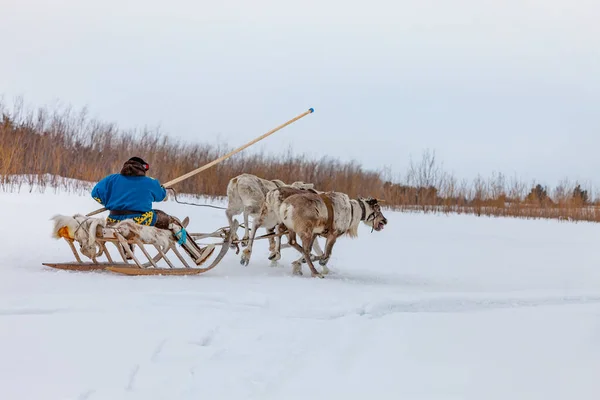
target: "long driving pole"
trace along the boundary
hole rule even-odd
[[[168,182],[163,185],[166,188],[170,187],[213,166],[236,154],[281,129],[305,116],[314,112],[314,108],[309,108],[308,110],[283,124],[260,136],[244,145],[209,163],[177,178]],[[92,216],[107,210],[106,208],[102,208],[95,211],[88,213],[87,216]]]

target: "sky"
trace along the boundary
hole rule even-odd
[[[434,151],[446,170],[462,180],[499,172],[525,180],[553,184],[564,178],[600,186],[600,118],[600,2],[589,0],[558,0],[346,1],[191,1],[105,0],[91,3],[78,0],[0,0],[0,94],[6,101],[22,95],[30,106],[70,105],[76,108],[87,107],[91,116],[127,129],[159,126],[164,134],[189,142],[220,142],[236,148],[313,107],[316,111],[245,151],[285,152],[291,145],[297,153],[319,158],[327,156],[346,161],[356,160],[369,169],[391,168],[394,174],[405,174],[411,157],[416,161],[427,148]]]

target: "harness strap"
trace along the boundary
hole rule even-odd
[[[334,218],[334,213],[333,206],[331,200],[326,194],[323,193],[319,195],[324,202],[327,208],[328,214],[327,223],[326,221],[325,232],[323,233],[328,233],[333,231],[334,227],[333,228]]]
[[[362,210],[361,222],[362,221],[364,221],[366,217],[366,210],[364,205],[362,201],[359,198],[358,202]]]

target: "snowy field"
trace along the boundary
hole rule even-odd
[[[303,277],[292,276],[289,262],[298,256],[293,249],[285,249],[279,267],[270,267],[266,241],[257,241],[251,264],[243,268],[234,252],[228,253],[220,265],[206,274],[188,277],[128,277],[99,272],[67,272],[44,267],[40,263],[70,261],[72,256],[65,242],[50,238],[52,214],[88,213],[99,206],[88,196],[24,193],[17,194],[0,193],[1,251],[0,262],[0,400],[236,399],[440,399],[507,400],[600,399],[600,227],[595,224],[414,214],[386,212],[389,223],[383,232],[373,232],[361,225],[358,239],[340,238],[329,263],[332,273],[323,280],[311,278],[305,265]],[[207,232],[226,224],[225,211],[167,203],[157,206],[182,218],[190,215],[190,230]]]

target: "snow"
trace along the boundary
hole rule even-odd
[[[361,226],[358,239],[340,238],[329,263],[332,273],[323,280],[311,278],[305,265],[303,277],[292,276],[290,262],[298,256],[293,249],[286,249],[278,267],[270,266],[266,241],[258,241],[249,267],[239,265],[239,255],[229,252],[219,266],[205,274],[187,277],[129,277],[100,272],[67,272],[44,267],[40,263],[73,259],[66,243],[50,238],[51,215],[86,213],[99,207],[90,197],[47,191],[0,193],[0,211],[2,251],[0,258],[0,399],[94,400],[103,399],[364,399],[596,399],[600,394],[600,259],[596,224],[385,212],[390,223],[382,233]],[[225,211],[166,202],[156,206],[181,217],[190,215],[190,231],[207,232],[226,225]]]

